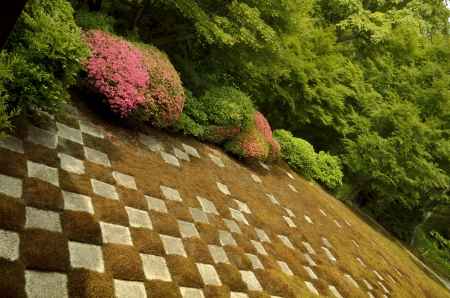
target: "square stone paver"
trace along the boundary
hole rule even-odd
[[[104,222],[100,222],[100,225],[102,233],[103,243],[110,243],[128,245],[133,245],[130,232],[128,228],[124,226],[117,225]]]
[[[0,193],[1,193],[10,197],[17,199],[21,198],[23,193],[23,183],[21,179],[4,175],[0,174]]]
[[[231,246],[237,246],[237,244],[236,242],[232,236],[230,232],[222,230],[220,230],[218,231],[219,235],[219,240],[222,246],[230,245]]]
[[[242,234],[242,232],[238,224],[233,220],[228,219],[224,218],[223,220],[226,226],[229,230],[229,231],[233,233]]]
[[[249,225],[249,224],[247,220],[242,212],[238,210],[231,208],[229,208],[231,216],[235,221],[246,223],[244,224]]]
[[[322,249],[325,253],[327,257],[331,262],[335,262],[337,261],[335,257],[327,247],[322,247]]]
[[[312,268],[311,268],[308,266],[303,266],[303,267],[307,273],[310,279],[318,279],[317,275],[315,273]]]
[[[305,253],[303,254],[308,264],[308,265],[312,267],[317,266],[317,265],[310,255],[307,253]]]
[[[294,275],[292,271],[289,267],[287,263],[283,261],[277,261],[278,264],[282,272],[289,276],[293,276]]]
[[[356,246],[358,249],[360,246],[356,241],[352,239],[353,240],[351,240],[355,247]]]
[[[254,270],[257,269],[264,269],[264,267],[263,265],[257,256],[252,254],[246,253],[246,256],[250,261]]]
[[[316,253],[314,249],[312,247],[309,242],[303,241],[302,243],[306,250],[310,255],[315,255]]]
[[[336,220],[334,220],[334,222],[338,228],[342,228],[342,225]]]
[[[94,214],[94,207],[93,209],[92,201],[90,197],[85,195],[74,193],[66,191],[62,191],[62,193],[64,201],[64,209],[66,210],[77,211],[86,212],[92,214]]]
[[[208,249],[215,263],[223,263],[230,264],[230,262],[225,251],[222,247],[214,245],[208,245]]]
[[[60,160],[60,168],[68,172],[73,173],[80,175],[85,174],[85,169],[84,162],[72,156],[68,155],[64,153],[58,153],[58,157]]]
[[[0,258],[2,258],[6,259],[10,261],[16,261],[19,257],[19,249],[20,239],[18,234],[14,232],[4,230],[0,230]]]
[[[305,220],[310,224],[313,224],[313,222],[311,218],[309,216],[305,215],[304,216]]]
[[[284,209],[288,215],[290,217],[295,218],[296,216],[291,209],[287,208],[284,208]]]
[[[56,124],[57,128],[57,135],[61,137],[80,144],[83,144],[83,140],[81,131],[77,129],[73,128],[61,123],[57,122]]]
[[[160,188],[161,191],[164,197],[168,200],[177,201],[182,202],[182,199],[178,191],[175,189],[165,186],[161,185]]]
[[[31,161],[27,161],[27,163],[28,177],[33,178],[35,178],[54,185],[58,187],[59,187],[59,182],[58,169],[44,165],[45,164],[36,163]]]
[[[384,278],[377,272],[379,271],[373,270],[373,272],[377,277],[379,280],[384,281]]]
[[[263,245],[259,242],[254,240],[250,240],[252,244],[255,248],[257,252],[258,253],[262,255],[268,255],[268,254]]]
[[[118,298],[147,298],[147,296],[145,286],[143,282],[131,281],[122,280],[114,279],[114,283],[115,297]]]
[[[168,210],[166,205],[164,201],[160,199],[148,196],[145,196],[145,198],[146,198],[149,210],[153,210],[162,213],[168,213]]]
[[[187,258],[187,254],[184,248],[184,247],[183,243],[181,239],[176,237],[165,235],[160,235],[161,240],[163,244],[163,246],[167,255],[179,255]]]
[[[366,265],[360,257],[356,257],[356,260],[360,263],[362,267],[366,267]]]
[[[126,206],[125,208],[129,218],[130,225],[131,227],[153,229],[153,226],[149,216],[148,212],[133,208]]]
[[[189,238],[193,237],[200,238],[200,236],[194,224],[190,222],[179,220],[177,220],[181,236],[184,238]]]
[[[79,123],[80,128],[81,132],[85,133],[98,138],[103,139],[104,137],[104,135],[100,128],[97,127],[90,123],[89,122],[80,120]]]
[[[305,284],[308,290],[313,294],[319,296],[319,293],[315,287],[311,282],[307,281],[305,281]]]
[[[44,210],[38,209],[31,207],[26,207],[26,219],[25,228],[28,229],[34,228],[41,229],[54,232],[62,232],[60,217],[59,213],[51,211]]]
[[[197,158],[200,158],[200,156],[196,148],[193,147],[189,145],[183,143],[182,146],[185,152],[190,155]]]
[[[208,155],[213,162],[215,164],[219,167],[224,168],[225,166],[225,165],[221,158],[216,156],[216,155],[209,153]]]
[[[294,246],[287,236],[283,235],[278,235],[278,237],[283,243],[283,244],[291,249],[295,250],[295,247]]]
[[[327,214],[323,209],[319,208],[320,213],[324,216],[327,217]]]
[[[329,289],[332,294],[337,298],[344,298],[339,292],[335,286],[331,285],[329,285]]]
[[[97,164],[101,165],[105,167],[111,167],[111,164],[108,155],[105,153],[88,147],[84,147],[85,158],[90,161]]]
[[[65,274],[53,272],[44,272],[27,270],[25,273],[25,287],[28,298],[68,298],[67,281],[67,277]]]
[[[260,161],[259,162],[260,166],[264,168],[265,170],[270,171],[270,167],[266,164]]]
[[[169,153],[162,151],[161,152],[161,156],[164,161],[166,163],[176,167],[180,167],[181,166],[179,161],[176,156],[173,155]]]
[[[186,161],[190,161],[189,155],[185,152],[175,147],[174,146],[173,152],[174,150],[174,154],[178,159]]]
[[[92,187],[94,193],[102,197],[109,199],[115,200],[119,200],[119,196],[116,190],[115,186],[95,179],[91,179],[91,183]]]
[[[296,225],[290,217],[284,216],[283,217],[284,219],[287,224],[290,228],[294,228],[298,227]]]
[[[23,142],[22,140],[12,136],[8,135],[4,136],[6,137],[0,139],[0,148],[2,148],[18,153],[22,154],[24,153]]]
[[[376,298],[369,290],[367,293],[369,298]]]
[[[163,145],[157,140],[149,135],[139,134],[139,140],[149,149],[154,152],[159,152],[163,150]]]
[[[231,195],[231,194],[228,188],[225,184],[223,184],[220,182],[216,182],[218,188],[223,194],[227,195]]]
[[[240,210],[240,211],[245,213],[250,214],[252,213],[247,204],[243,202],[236,199],[234,199],[235,202],[238,206],[238,210]]]
[[[255,228],[255,231],[258,238],[261,242],[266,242],[271,243],[271,241],[269,237],[265,231],[261,229],[257,228]]]
[[[250,297],[245,293],[237,292],[230,292],[230,298],[246,298]]]
[[[94,271],[100,272],[104,272],[104,264],[102,250],[100,246],[70,241],[69,244],[70,259],[70,263],[72,268],[81,268]]]
[[[270,193],[266,193],[266,195],[272,203],[276,205],[280,205],[279,201],[271,194]]]
[[[362,280],[368,290],[373,290],[373,288],[372,284],[367,281],[367,280],[363,278]]]
[[[129,175],[125,174],[115,171],[114,170],[112,174],[117,184],[118,184],[127,188],[137,190],[137,188],[136,183],[134,177]]]
[[[262,181],[260,177],[258,175],[251,173],[251,178],[252,178],[254,182],[258,183],[262,183]]]
[[[344,276],[349,282],[349,283],[353,285],[354,287],[359,288],[359,287],[358,283],[354,280],[352,276],[346,273],[345,272]]]
[[[385,286],[382,282],[378,281],[377,282],[378,284],[383,290],[386,294],[389,294],[390,292]]]
[[[35,144],[41,145],[51,149],[55,149],[57,148],[58,140],[57,135],[54,133],[31,125],[28,127],[28,131],[27,140]]]
[[[292,185],[290,184],[288,184],[288,187],[294,192],[298,193],[297,189]]]
[[[243,271],[241,270],[240,272],[242,280],[245,282],[249,291],[263,291],[263,289],[261,285],[255,275],[252,271]]]
[[[322,242],[324,246],[329,248],[333,248],[333,247],[329,241],[326,237],[321,237]]]
[[[294,180],[295,179],[293,175],[289,172],[286,172],[286,173],[289,178]]]
[[[189,210],[193,219],[195,222],[209,224],[209,221],[206,213],[201,210],[197,208],[189,208]]]
[[[218,215],[220,215],[219,214],[214,204],[214,203],[207,199],[197,196],[197,200],[198,200],[204,212],[213,214]]]
[[[172,280],[171,275],[168,268],[167,263],[164,257],[157,256],[153,255],[144,254],[140,254],[143,265],[144,272],[146,279],[151,280],[160,280],[169,282]]]
[[[202,290],[201,289],[184,287],[180,287],[180,292],[183,298],[203,298],[205,297]]]
[[[197,268],[200,274],[204,284],[208,286],[208,285],[215,286],[219,286],[223,285],[213,265],[208,264],[196,263]]]

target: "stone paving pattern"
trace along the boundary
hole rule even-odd
[[[363,297],[388,297],[393,283],[401,282],[401,271],[383,272],[371,267],[358,255],[359,239],[351,239],[354,261],[360,268],[355,277],[349,272],[342,272],[341,283],[337,284],[324,276],[324,266],[340,266],[338,248],[332,241],[342,230],[351,228],[347,219],[334,218],[332,209],[313,207],[316,212],[303,213],[299,198],[302,184],[295,184],[298,178],[286,170],[284,187],[291,198],[280,198],[264,187],[265,175],[270,175],[272,167],[260,162],[261,172],[238,178],[250,180],[259,191],[260,202],[266,206],[265,210],[255,209],[246,197],[240,197],[218,176],[210,183],[217,193],[208,198],[202,192],[202,184],[188,191],[169,181],[154,185],[150,192],[147,186],[158,173],[158,167],[168,167],[172,171],[180,171],[184,166],[207,162],[216,171],[226,173],[231,160],[216,150],[185,144],[167,146],[152,135],[142,134],[138,137],[142,156],[152,156],[160,159],[160,164],[152,167],[149,163],[148,176],[143,177],[133,172],[123,172],[127,157],[115,153],[105,131],[78,114],[55,121],[45,128],[28,125],[26,134],[19,137],[10,136],[0,142],[0,154],[9,159],[0,166],[0,266],[7,269],[0,271],[0,291],[4,297],[241,297],[287,297],[309,295],[315,296],[344,297],[345,285],[356,288]],[[267,215],[275,217],[279,228],[269,227],[260,219]],[[335,226],[335,235],[322,235],[319,229],[324,224]],[[320,236],[317,241],[303,235],[304,229],[316,229]],[[287,292],[282,282],[285,278],[298,286],[296,290]],[[13,284],[1,280],[15,280]],[[295,208],[293,202],[301,207]]]

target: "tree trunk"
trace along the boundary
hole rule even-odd
[[[13,29],[27,1],[28,0],[15,0],[13,1],[6,1],[2,3],[2,7],[0,11],[0,49],[4,47],[10,33]]]

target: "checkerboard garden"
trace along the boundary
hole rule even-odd
[[[155,131],[133,132],[110,124],[81,107],[67,106],[64,113],[54,116],[47,114],[44,120],[20,123],[15,133],[0,141],[0,297],[230,297],[234,298],[255,297],[433,297],[437,284],[423,273],[402,248],[375,230],[339,202],[315,185],[294,174],[283,164],[242,164],[210,146],[179,136],[172,136]]]

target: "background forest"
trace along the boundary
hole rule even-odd
[[[81,59],[89,54],[87,48],[81,46],[80,29],[100,29],[136,42],[151,44],[166,52],[182,80],[187,97],[183,113],[175,126],[177,130],[197,136],[203,133],[200,118],[209,111],[198,112],[195,103],[222,98],[243,102],[249,99],[269,120],[281,145],[282,154],[288,150],[302,150],[311,156],[310,163],[302,163],[290,155],[283,157],[304,176],[318,180],[340,199],[362,210],[403,241],[416,247],[442,275],[450,277],[450,52],[449,22],[450,12],[443,0],[134,0],[72,1],[76,24],[68,22],[63,16],[74,13],[64,0],[50,1],[30,0],[27,7],[0,58],[0,101],[4,102],[0,124],[6,127],[14,114],[34,106],[56,107],[56,102],[68,96],[65,88],[74,83]],[[338,170],[320,174],[321,165],[327,165]],[[42,86],[43,81],[53,83],[47,88],[22,88],[29,85]],[[58,41],[56,49],[45,45],[48,38]],[[46,18],[51,10],[54,18]]]

